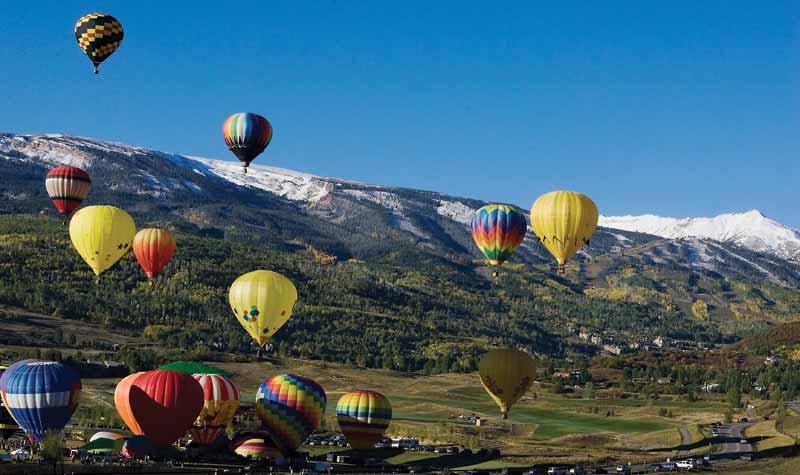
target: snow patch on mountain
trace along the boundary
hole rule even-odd
[[[173,157],[173,161],[178,161],[182,158],[195,162],[193,172],[203,175],[212,174],[239,186],[248,187],[264,190],[293,201],[302,201],[313,205],[326,196],[333,190],[333,184],[313,175],[280,168],[257,165],[250,165],[246,174],[241,164],[237,163],[192,156]]]
[[[706,238],[722,242],[732,243],[758,252],[774,254],[785,259],[800,261],[800,231],[786,226],[766,217],[760,211],[755,210],[743,213],[730,213],[708,218],[704,217],[679,219],[652,215],[634,216],[600,216],[599,225],[604,227],[649,234],[666,238],[675,239],[693,237]]]
[[[468,225],[470,225],[474,210],[468,206],[459,201],[455,201],[439,200],[439,205],[436,209],[437,213],[440,215],[461,223]]]
[[[404,211],[405,209],[403,203],[395,193],[370,189],[371,190],[353,189],[342,189],[341,192],[356,198],[356,199],[369,201],[377,204],[389,210],[393,224],[403,230],[409,232],[422,239],[429,239],[430,236],[410,221]]]

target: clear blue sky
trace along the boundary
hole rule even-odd
[[[221,138],[220,124],[231,113],[250,110],[267,116],[275,128],[273,143],[256,162],[353,180],[426,189],[529,206],[539,194],[557,188],[575,189],[593,197],[604,214],[656,213],[677,216],[705,215],[756,208],[790,225],[800,227],[800,18],[798,2],[671,1],[558,2],[382,1],[66,1],[4,2],[0,38],[0,130],[23,133],[63,132],[125,142],[172,152],[232,159]],[[73,22],[85,13],[98,10],[115,15],[125,25],[124,45],[103,65],[97,78],[73,37]]]

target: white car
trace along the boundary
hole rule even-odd
[[[547,475],[568,475],[568,469],[565,467],[549,467],[547,471]]]
[[[676,467],[680,470],[692,470],[696,467],[693,461],[683,460],[681,461],[677,461],[676,463]]]

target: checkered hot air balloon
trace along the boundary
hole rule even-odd
[[[242,163],[245,173],[250,163],[266,149],[272,139],[273,131],[272,126],[266,118],[254,113],[235,113],[225,120],[222,129],[223,137],[229,149]]]
[[[98,74],[99,65],[118,49],[123,39],[124,33],[123,28],[119,21],[111,15],[95,12],[81,17],[75,24],[74,33],[80,47],[93,63],[94,67],[94,73]]]
[[[71,216],[74,211],[81,205],[82,201],[86,199],[90,192],[91,188],[91,179],[87,172],[77,167],[62,165],[49,171],[46,177],[45,182],[46,189],[49,196],[59,213],[67,217]]]
[[[356,390],[344,394],[339,400],[336,407],[337,418],[341,430],[352,447],[356,449],[369,449],[382,439],[385,431],[389,425],[392,417],[392,409],[389,400],[378,392],[367,390]]]
[[[503,264],[523,241],[527,230],[527,222],[523,213],[514,210],[511,206],[496,204],[491,204],[478,209],[474,214],[471,221],[472,236],[476,245],[488,260],[490,265],[499,266]]]
[[[33,361],[17,366],[4,381],[2,390],[3,398],[10,413],[33,441],[41,441],[49,430],[61,431],[72,416],[78,405],[81,388],[81,382],[78,372],[62,363],[50,361]]]
[[[238,387],[226,377],[218,374],[195,374],[191,376],[202,386],[204,393],[204,406],[193,426],[189,431],[194,441],[201,445],[209,445],[215,440],[226,426],[231,423],[240,404],[240,393]]]
[[[325,391],[320,385],[310,379],[290,374],[282,374],[267,379],[259,387],[256,397],[256,409],[265,429],[269,434],[275,444],[285,453],[290,453],[296,451],[310,434],[318,428],[324,415],[327,402]]]

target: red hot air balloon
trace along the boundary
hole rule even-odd
[[[173,370],[155,370],[131,375],[120,381],[115,391],[115,404],[118,412],[125,423],[134,434],[148,437],[155,447],[162,448],[168,447],[186,432],[201,412],[204,404],[204,395],[203,388],[191,375]]]
[[[60,214],[69,217],[79,207],[81,203],[88,195],[91,189],[91,180],[89,175],[83,169],[65,165],[63,165],[51,170],[47,175],[45,182],[47,193]]]
[[[167,230],[154,228],[146,228],[140,230],[134,237],[132,245],[133,251],[140,265],[150,279],[159,273],[164,268],[174,255],[176,248],[176,243],[171,233]]]

